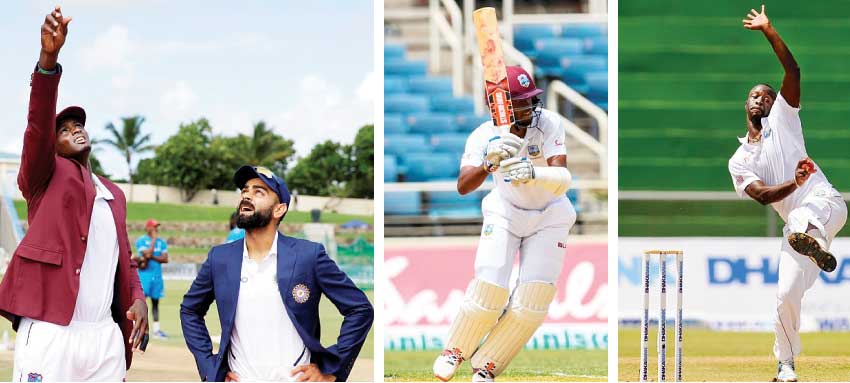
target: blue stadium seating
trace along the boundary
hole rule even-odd
[[[403,93],[407,92],[407,81],[405,77],[401,76],[385,76],[384,81],[384,94],[394,94]]]
[[[600,55],[607,56],[608,52],[608,40],[607,36],[600,36],[602,37],[589,38],[584,40],[584,53],[591,55]]]
[[[459,172],[460,159],[455,154],[441,153],[409,153],[404,156],[404,161],[406,169],[406,181],[417,182],[443,180],[455,180]]]
[[[569,58],[563,58],[561,64],[561,77],[566,83],[582,93],[586,93],[589,89],[585,79],[585,75],[590,72],[596,72],[607,71],[607,58],[602,56],[577,56]]]
[[[427,142],[424,136],[420,135],[406,134],[385,134],[384,140],[385,146],[385,153],[398,156],[400,160],[404,161],[404,156],[413,153],[421,153],[430,151],[430,147]]]
[[[411,77],[408,83],[408,92],[417,94],[436,95],[448,95],[452,93],[452,86],[451,79],[447,77],[430,77],[423,76],[419,77]]]
[[[536,58],[538,50],[535,45],[535,41],[539,39],[557,37],[558,33],[557,27],[553,25],[529,24],[515,26],[514,33],[514,46],[532,59]]]
[[[403,115],[390,113],[385,113],[384,118],[384,134],[402,134],[407,133],[409,129],[403,119]]]
[[[549,76],[560,77],[562,71],[561,62],[566,57],[577,57],[583,55],[584,45],[584,41],[580,39],[570,39],[554,38],[552,39],[546,39],[538,40],[536,44],[538,48],[538,55],[536,63],[537,67],[537,75],[542,77]]]
[[[406,49],[403,45],[395,44],[385,44],[384,49],[384,54],[385,60],[390,59],[403,59],[406,53]]]
[[[587,97],[592,101],[598,104],[605,103],[605,107],[607,110],[608,88],[608,72],[590,72],[585,75],[585,80],[588,87]]]
[[[389,155],[384,155],[384,182],[396,182],[398,178],[398,168],[395,156]]]
[[[607,35],[607,26],[598,24],[564,24],[561,29],[561,36],[564,37],[592,38]]]
[[[385,113],[405,113],[403,114],[418,112],[424,112],[430,110],[430,105],[428,97],[419,95],[401,94],[395,94],[391,95],[385,95]]]
[[[473,112],[469,113],[457,114],[456,118],[456,122],[459,130],[465,132],[471,132],[483,123],[491,119],[489,115],[478,115]]]
[[[421,193],[417,191],[402,191],[398,192],[384,192],[384,212],[388,215],[418,215],[422,214],[422,206]]]
[[[453,115],[448,113],[416,113],[408,115],[406,122],[409,127],[411,133],[424,134],[430,135],[439,132],[452,132],[457,130]]]
[[[426,195],[429,216],[434,217],[449,217],[451,218],[477,216],[481,215],[481,200],[485,192],[478,191],[462,196],[453,190],[446,192],[431,192]]]
[[[443,152],[456,154],[464,152],[466,141],[468,134],[466,133],[442,133],[430,135],[430,144],[434,152]]]
[[[385,75],[421,76],[427,74],[427,63],[424,61],[411,61],[404,59],[386,59],[384,66],[385,66],[384,71]]]
[[[474,103],[471,97],[454,97],[450,95],[446,96],[434,96],[431,100],[431,110],[435,112],[464,113],[474,112]]]

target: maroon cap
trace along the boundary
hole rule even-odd
[[[516,66],[507,66],[506,68],[510,91],[511,99],[518,100],[527,99],[542,93],[543,91],[537,88],[531,75],[528,74],[522,67]]]
[[[80,121],[84,126],[86,122],[86,115],[85,111],[82,107],[76,106],[69,106],[56,115],[55,123],[58,125],[60,122],[68,118],[74,118]]]

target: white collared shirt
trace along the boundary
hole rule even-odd
[[[534,167],[544,167],[548,166],[547,158],[559,155],[566,155],[565,140],[565,129],[558,114],[543,108],[538,120],[536,128],[528,128],[524,139],[527,143],[516,156],[530,159]],[[497,171],[492,176],[495,186],[495,190],[504,198],[515,206],[525,209],[541,209],[550,204],[553,200],[563,198],[565,195],[556,195],[542,187],[531,183],[515,185],[509,182],[504,182],[503,176]],[[500,135],[499,129],[493,125],[492,120],[482,124],[471,133],[466,142],[465,151],[461,160],[460,167],[469,166],[482,166],[489,141],[494,137]]]
[[[780,92],[768,116],[761,119],[762,128],[760,142],[749,143],[747,136],[739,138],[740,146],[728,162],[729,170],[735,190],[742,198],[747,197],[745,190],[750,183],[760,180],[768,186],[774,186],[794,179],[797,163],[807,156],[798,109],[790,106]],[[771,205],[786,222],[789,213],[800,205],[804,199],[814,191],[824,189],[834,191],[820,167],[815,163],[817,171],[800,187],[785,198]]]
[[[288,315],[278,286],[277,275],[277,237],[266,257],[258,262],[250,259],[247,248],[247,239],[243,245],[243,253],[240,285],[234,326],[231,335],[231,344],[228,359],[230,369],[239,375],[241,380],[291,381],[290,372],[296,365],[310,364],[310,355]]]
[[[113,200],[114,196],[96,176],[92,174],[92,178],[96,191],[86,245],[86,251],[81,269],[74,271],[79,273],[79,290],[72,320],[78,322],[99,322],[111,318],[111,306],[113,302],[114,286],[119,254],[117,232],[113,215],[108,200]]]

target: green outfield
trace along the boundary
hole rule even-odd
[[[496,379],[501,381],[607,381],[607,350],[575,350],[565,351],[523,350],[517,356],[505,372]],[[384,373],[385,381],[436,381],[431,370],[437,351],[429,351],[391,352],[387,351],[384,355]],[[459,382],[470,381],[472,374],[468,363],[464,363],[453,380]]]
[[[782,68],[761,32],[745,30],[741,21],[750,8],[758,8],[761,3],[722,0],[707,2],[623,2],[619,8],[619,189],[627,190],[733,190],[726,163],[739,145],[736,137],[745,133],[744,101],[748,90],[758,82],[767,82],[779,88],[782,78]],[[850,190],[850,161],[845,150],[850,146],[850,131],[844,126],[850,117],[850,76],[845,69],[850,57],[850,42],[846,38],[850,33],[850,3],[841,1],[808,2],[802,7],[798,1],[783,0],[766,3],[767,14],[794,54],[802,70],[802,86],[801,113],[808,151],[839,190]]]
[[[154,218],[161,222],[171,222],[175,221],[188,222],[222,222],[224,227],[228,224],[230,216],[235,210],[235,206],[209,206],[186,204],[146,203],[136,203],[132,202],[127,204],[127,221],[144,221],[150,218]],[[321,216],[321,223],[327,223],[340,224],[355,219],[369,223],[370,225],[374,223],[374,217],[366,215],[354,215],[323,212]],[[286,214],[285,222],[290,224],[307,223],[311,222],[309,212],[291,211]],[[22,219],[26,219],[27,209],[25,200],[14,200],[15,205],[18,216]]]
[[[170,336],[168,340],[152,339],[146,354],[134,356],[134,364],[128,375],[128,381],[198,381],[198,375],[194,361],[183,340],[179,317],[179,305],[183,296],[190,286],[191,281],[166,281],[166,296],[160,303],[160,318],[162,330]],[[327,345],[334,344],[343,318],[330,301],[324,298],[320,305],[322,336],[322,344]],[[356,381],[371,381],[373,377],[374,336],[372,331],[367,338],[350,379]],[[12,375],[12,351],[0,351],[0,381]],[[220,336],[217,308],[213,304],[207,315],[207,323],[211,334]],[[4,331],[11,331],[10,323],[3,319],[0,323],[0,335]],[[367,291],[370,301],[374,302],[374,293]]]
[[[683,381],[769,381],[776,375],[776,362],[773,357],[773,334],[766,332],[721,332],[685,327],[683,334]],[[817,332],[815,333],[801,333],[803,352],[796,360],[796,371],[801,381],[850,381],[850,349],[845,346],[850,343],[850,332]],[[638,381],[640,358],[640,333],[638,328],[619,329],[618,338],[619,347],[618,356],[618,381]],[[657,369],[656,332],[651,331],[649,342],[649,365],[650,379],[657,382]],[[670,340],[674,339],[673,330],[668,327],[668,348],[667,363],[668,379],[672,380],[674,365],[673,351],[674,345]]]

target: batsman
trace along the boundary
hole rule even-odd
[[[65,42],[71,18],[64,16],[58,6],[45,17],[41,29],[41,53],[36,67],[31,76],[31,89],[18,184],[27,204],[29,229],[16,249],[0,286],[0,314],[10,320],[17,332],[12,381],[123,381],[131,363],[132,351],[137,348],[144,350],[147,337],[147,306],[131,254],[126,225],[126,202],[122,191],[107,179],[92,173],[89,160],[91,141],[85,128],[86,114],[81,107],[71,106],[56,114],[57,97],[62,68],[57,62],[59,52]]]
[[[544,320],[557,291],[555,285],[562,268],[568,233],[576,219],[576,213],[566,194],[571,182],[571,175],[566,166],[565,131],[560,116],[543,108],[539,96],[543,91],[537,88],[530,74],[520,67],[504,67],[493,8],[483,8],[475,18],[482,54],[494,121],[506,116],[502,112],[514,113],[514,122],[508,126],[498,126],[492,121],[484,122],[468,138],[457,183],[458,192],[463,195],[474,191],[492,176],[495,186],[482,202],[483,227],[474,262],[474,278],[468,286],[463,304],[450,328],[445,348],[435,361],[433,368],[435,376],[442,381],[450,380],[464,360],[471,361],[474,382],[491,382],[503,372]],[[519,274],[515,290],[509,290],[511,274],[517,253],[519,253]],[[506,105],[496,105],[500,92],[509,91]]]

